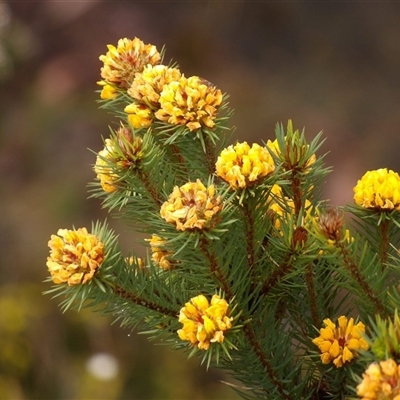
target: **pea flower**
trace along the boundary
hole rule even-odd
[[[173,125],[186,125],[191,132],[204,126],[209,128],[213,128],[215,124],[214,120],[218,109],[222,102],[222,92],[214,86],[201,78],[194,76],[187,78],[183,76],[178,81],[174,81],[164,86],[159,98],[160,108],[155,114],[156,118],[162,121],[165,121]]]
[[[159,108],[159,103],[160,95],[165,85],[175,81],[179,81],[181,74],[178,68],[172,68],[162,65],[147,65],[141,73],[136,73],[133,83],[127,92],[130,96],[139,101]]]
[[[183,325],[182,329],[177,331],[178,335],[181,340],[188,341],[193,345],[202,350],[206,350],[210,348],[211,343],[217,342],[221,343],[225,340],[224,333],[232,327],[232,322],[233,318],[228,316],[228,303],[217,295],[212,296],[211,302],[203,295],[198,295],[190,300],[180,311],[179,320]]]
[[[357,183],[354,189],[354,199],[355,203],[365,208],[383,210],[400,210],[400,176],[395,172],[386,168],[371,171],[367,171],[361,179]]]
[[[47,266],[52,278],[53,282],[57,284],[66,283],[70,286],[80,284],[84,284],[91,280],[102,263],[104,259],[104,245],[95,235],[88,233],[86,228],[82,228],[75,230],[59,229],[56,235],[51,235],[51,239],[48,244],[50,248],[50,255],[47,260]]]
[[[400,367],[392,358],[387,360],[370,364],[363,375],[363,380],[357,387],[357,395],[363,399],[361,400],[387,399],[396,400],[400,400]]]
[[[105,192],[111,193],[117,190],[116,182],[119,176],[113,172],[111,164],[114,160],[115,146],[114,142],[108,137],[105,141],[105,145],[103,149],[98,154],[96,158],[96,162],[94,168],[95,173],[96,173],[102,187]]]
[[[101,99],[106,100],[111,100],[117,97],[118,95],[118,93],[115,87],[109,84],[108,84],[103,80],[96,83],[101,86],[102,86],[102,89],[100,95]]]
[[[363,323],[359,321],[355,326],[353,317],[348,320],[345,316],[338,317],[338,327],[329,318],[324,320],[325,328],[320,328],[320,336],[319,336],[311,341],[316,345],[317,345],[322,354],[321,355],[321,360],[323,364],[327,364],[331,362],[337,367],[342,367],[344,363],[352,361],[355,356],[357,356],[357,350],[366,350],[370,347],[368,343],[363,337],[365,331],[365,327]]]
[[[151,249],[152,253],[152,260],[163,269],[167,270],[173,267],[173,264],[170,259],[172,252],[164,250],[163,247],[166,242],[164,239],[157,235],[153,234],[151,239],[146,239],[150,244]]]
[[[118,40],[117,48],[113,45],[107,45],[108,51],[105,55],[102,55],[98,58],[105,64],[101,69],[101,77],[108,83],[114,84],[119,87],[126,89],[130,87],[134,79],[136,72],[141,72],[147,64],[155,65],[161,62],[161,56],[154,45],[149,44],[145,45],[140,39],[136,38],[132,40],[125,38]]]
[[[216,173],[229,184],[232,189],[246,188],[254,184],[262,178],[272,173],[275,169],[275,164],[267,148],[261,146],[255,143],[250,147],[246,141],[227,148],[222,151],[216,162]]]
[[[128,114],[127,118],[129,123],[132,127],[136,129],[149,127],[153,121],[152,112],[145,104],[139,104],[133,103],[125,107],[124,111]]]
[[[214,185],[210,185],[207,189],[199,179],[195,182],[189,182],[180,187],[175,186],[167,201],[162,204],[160,211],[161,217],[168,222],[176,225],[176,229],[181,231],[188,230],[209,228],[214,226],[216,222],[216,216],[222,210],[223,206],[221,202],[221,197],[216,195],[215,189]]]

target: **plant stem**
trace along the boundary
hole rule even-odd
[[[290,398],[285,392],[283,384],[278,378],[266,354],[262,349],[249,319],[243,313],[239,318],[244,326],[244,331],[246,336],[258,359],[263,367],[267,372],[270,379],[276,386],[283,398],[290,400]],[[209,249],[209,244],[207,239],[203,237],[200,241],[200,247],[209,262],[211,272],[218,282],[222,289],[225,293],[225,297],[228,303],[233,299],[234,294],[223,272],[219,267],[216,257]]]
[[[124,299],[129,300],[138,305],[149,309],[156,312],[169,316],[173,318],[177,318],[178,312],[174,310],[167,308],[145,299],[132,293],[127,291],[118,285],[114,285],[113,290],[116,295]]]
[[[345,247],[343,242],[336,241],[336,246],[340,249],[343,259],[344,263],[346,267],[349,271],[353,278],[360,286],[368,298],[371,302],[376,308],[379,314],[386,315],[387,313],[385,306],[379,298],[374,292],[368,283],[365,278],[360,272],[356,263],[352,259],[348,251]]]

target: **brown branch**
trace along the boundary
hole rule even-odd
[[[113,285],[113,292],[118,296],[122,298],[130,301],[138,305],[149,309],[156,312],[169,316],[173,318],[177,318],[178,312],[174,310],[167,308],[145,299],[132,293],[127,291],[118,285]]]
[[[148,174],[142,171],[139,171],[138,175],[141,181],[155,203],[160,207],[164,202],[164,201],[159,195],[159,194],[155,188],[151,184],[149,179]]]
[[[379,298],[374,292],[368,283],[365,278],[360,272],[356,263],[352,259],[343,243],[344,242],[336,241],[336,246],[340,249],[343,259],[345,267],[347,268],[353,278],[360,286],[368,298],[376,307],[379,313],[383,315],[387,314],[385,306]]]
[[[279,280],[287,274],[293,267],[294,266],[290,263],[284,262],[277,267],[268,278],[261,289],[261,293],[265,295],[268,294],[271,289],[277,284]],[[289,256],[287,261],[289,261],[290,257]]]
[[[290,400],[290,397],[285,393],[284,386],[277,376],[267,356],[261,347],[250,321],[248,319],[243,313],[240,318],[244,326],[244,331],[247,338],[256,355],[264,369],[266,370],[270,379],[276,386],[279,392],[285,399]],[[227,302],[230,302],[234,295],[230,286],[223,272],[219,267],[215,255],[210,252],[208,248],[208,240],[202,237],[200,244],[201,249],[210,263],[210,270],[213,275],[221,286],[225,293]]]
[[[269,360],[264,352],[261,347],[253,328],[249,322],[244,324],[244,331],[255,353],[261,364],[266,370],[271,381],[274,383],[282,397],[288,400],[290,400],[290,398],[286,392],[282,383],[277,376]],[[243,316],[241,319],[244,320]]]

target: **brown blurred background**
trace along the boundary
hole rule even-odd
[[[40,294],[51,286],[42,282],[46,277],[47,242],[56,229],[86,226],[107,216],[99,201],[87,199],[87,183],[93,180],[94,155],[86,149],[101,150],[101,136],[108,136],[109,115],[97,108],[95,91],[101,64],[97,58],[121,37],[140,37],[144,42],[167,47],[166,60],[175,59],[186,76],[200,75],[230,94],[230,101],[235,113],[232,123],[237,126],[235,138],[251,142],[272,139],[275,123],[292,119],[297,128],[305,126],[309,140],[322,129],[327,139],[321,153],[330,151],[326,163],[335,167],[327,182],[325,193],[334,205],[352,201],[352,188],[366,170],[387,167],[399,171],[400,29],[400,4],[393,2],[327,2],[177,1],[32,1],[0,1],[0,313],[0,399],[108,399],[236,399],[234,392],[218,382],[230,379],[218,370],[204,371],[197,360],[186,361],[184,355],[147,342],[146,338],[111,325],[110,320],[86,311],[61,314],[56,301]],[[120,234],[124,246],[129,247],[135,239],[119,221],[110,219],[110,223]]]

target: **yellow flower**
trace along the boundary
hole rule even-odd
[[[209,228],[215,225],[216,215],[220,212],[223,207],[220,196],[216,196],[214,184],[206,188],[199,179],[195,182],[190,182],[180,187],[175,186],[173,191],[170,195],[168,201],[164,202],[160,211],[161,216],[168,222],[176,225],[177,230],[188,230]]]
[[[166,121],[173,125],[186,125],[191,132],[204,126],[212,129],[215,125],[214,121],[218,108],[222,102],[222,92],[214,86],[196,76],[187,78],[183,76],[178,81],[174,81],[164,86],[159,98],[160,108],[155,114],[156,118],[162,121]]]
[[[77,230],[58,229],[57,235],[51,235],[51,239],[48,244],[50,248],[50,255],[47,260],[47,266],[54,283],[58,284],[67,282],[70,285],[83,284],[91,280],[104,259],[104,244],[94,235],[87,232],[86,228],[81,228]]]
[[[400,367],[392,358],[387,360],[370,364],[363,375],[363,380],[357,387],[357,395],[361,397],[364,400],[382,399],[400,400]]]
[[[355,326],[353,317],[348,320],[345,316],[338,317],[338,327],[329,319],[324,319],[325,328],[320,328],[320,335],[311,342],[318,346],[321,353],[321,357],[322,363],[326,364],[333,362],[336,367],[341,367],[344,363],[352,361],[355,356],[357,356],[357,350],[366,350],[370,347],[368,343],[363,337],[365,331],[365,327],[363,323],[359,321]]]
[[[115,147],[115,143],[108,137],[105,141],[105,145],[103,149],[99,152],[97,156],[96,161],[94,168],[95,173],[96,173],[102,187],[105,192],[111,193],[117,190],[116,182],[118,179],[118,175],[113,172],[112,163],[116,162],[115,157],[116,151]]]
[[[389,210],[400,210],[400,176],[395,172],[386,168],[366,172],[362,178],[357,183],[354,189],[354,199],[355,203],[365,208]]]
[[[115,98],[118,96],[118,92],[115,87],[106,83],[104,80],[97,82],[98,85],[102,86],[102,90],[100,94],[101,99],[106,100],[110,100]]]
[[[124,111],[128,114],[128,121],[131,126],[136,129],[143,128],[150,126],[153,120],[151,110],[145,105],[133,103],[125,107]]]
[[[149,44],[145,45],[140,39],[136,38],[132,40],[125,38],[119,40],[117,46],[108,45],[108,51],[106,55],[102,55],[98,58],[105,64],[101,69],[101,76],[106,82],[114,84],[122,88],[128,89],[133,81],[135,76],[136,72],[141,72],[147,64],[155,65],[160,63],[161,57],[155,46]]]
[[[135,78],[131,86],[128,90],[128,94],[135,99],[143,102],[152,104],[158,108],[160,95],[165,85],[175,81],[179,81],[181,74],[178,68],[172,68],[162,65],[147,65],[141,73],[136,73]]]
[[[153,234],[151,239],[145,239],[150,243],[152,254],[152,260],[163,269],[167,270],[173,267],[173,265],[169,258],[173,253],[170,251],[163,250],[163,247],[166,242],[165,240],[158,236]]]
[[[216,173],[230,185],[234,189],[245,188],[255,183],[264,177],[272,173],[275,169],[274,162],[267,148],[261,146],[255,143],[250,147],[246,141],[227,148],[222,151],[216,162]]]
[[[177,333],[181,340],[190,341],[192,345],[196,346],[200,349],[205,350],[209,348],[211,343],[218,342],[220,343],[224,341],[224,332],[231,328],[233,318],[228,316],[228,303],[217,295],[212,295],[211,304],[203,294],[190,299],[180,311],[179,320],[183,325],[182,329],[178,330]]]

